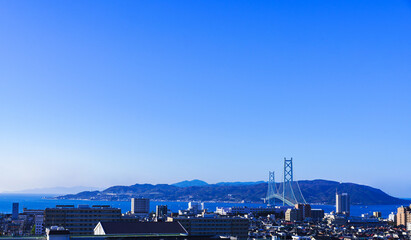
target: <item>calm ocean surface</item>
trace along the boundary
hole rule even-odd
[[[12,205],[13,202],[19,202],[20,212],[22,212],[23,208],[36,209],[44,209],[50,207],[54,207],[57,205],[77,205],[81,204],[96,205],[110,205],[122,209],[123,213],[130,211],[131,206],[129,201],[100,201],[78,200],[63,200],[47,199],[53,196],[51,195],[11,194],[0,194],[0,213],[11,213]],[[351,205],[351,215],[355,216],[359,216],[364,213],[372,214],[373,211],[380,211],[385,219],[391,212],[395,212],[400,205],[370,205],[366,206],[358,205]],[[252,207],[266,206],[264,204],[242,203],[205,202],[205,208],[215,212],[216,207],[247,206]],[[177,212],[180,209],[185,209],[189,206],[187,202],[151,201],[150,206],[151,211],[155,211],[155,205],[167,205],[173,212]],[[323,209],[326,213],[335,210],[334,205],[312,205],[312,208],[317,209]]]

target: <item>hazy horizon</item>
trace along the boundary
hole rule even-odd
[[[282,178],[283,157],[294,159],[294,179],[323,179],[369,185],[397,197],[411,197],[411,93],[411,4],[407,1],[355,1],[190,1],[26,1],[0,1],[0,138],[1,180],[0,192],[59,186],[91,186],[102,187],[140,183],[173,183],[189,179],[200,179],[207,182],[252,181],[266,181],[268,171],[275,171],[277,180]]]

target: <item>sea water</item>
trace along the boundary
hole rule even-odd
[[[53,195],[22,194],[21,194],[0,194],[0,213],[11,213],[12,209],[12,202],[18,202],[20,211],[21,213],[23,208],[34,209],[42,209],[55,207],[57,205],[74,205],[76,206],[81,204],[94,205],[109,205],[115,208],[120,208],[123,213],[131,210],[131,205],[130,201],[105,201],[83,200],[63,200],[53,199]],[[351,216],[361,216],[361,214],[367,214],[371,215],[375,211],[381,212],[383,218],[387,218],[391,211],[395,213],[400,205],[351,205]],[[219,202],[205,202],[204,204],[206,209],[210,211],[215,211],[217,207],[248,206],[249,207],[265,207],[265,204],[251,203],[241,203]],[[188,202],[178,201],[150,201],[150,211],[155,211],[155,205],[167,205],[172,212],[176,212],[181,209],[188,209]],[[312,205],[312,209],[323,209],[327,213],[335,210],[335,206],[331,205]]]

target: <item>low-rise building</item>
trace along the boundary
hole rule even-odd
[[[177,221],[187,230],[190,236],[229,236],[236,237],[239,239],[247,239],[249,226],[250,224],[248,219],[239,217],[219,217],[214,216],[210,217],[170,217],[166,220],[172,222]]]
[[[64,227],[65,229],[69,230],[71,234],[93,234],[95,226],[101,221],[109,222],[118,221],[121,219],[121,209],[117,208],[113,208],[108,205],[95,205],[91,207],[87,205],[80,205],[76,208],[72,205],[58,205],[54,208],[45,208],[44,223],[45,227],[49,228],[52,226]]]
[[[217,207],[215,212],[220,215],[243,215],[250,214],[259,215],[278,214],[282,212],[285,212],[289,207],[280,207],[276,206],[276,207],[272,206],[268,207],[257,207],[238,206],[234,207],[231,207],[227,208],[221,207]]]
[[[44,215],[35,215],[34,220],[35,235],[42,235],[44,232]]]
[[[341,225],[345,225],[347,222],[347,217],[346,215],[338,214],[328,214],[326,217],[328,224]]]
[[[31,209],[23,208],[23,214],[30,215],[42,215],[44,214],[44,210],[40,209]]]
[[[31,209],[23,208],[23,213],[19,215],[22,217],[24,217],[25,222],[26,222],[32,225],[29,226],[34,226],[34,234],[37,235],[43,235],[44,233],[44,210],[40,209]]]
[[[94,229],[94,235],[132,235],[136,236],[149,235],[154,235],[158,236],[165,235],[173,235],[177,236],[184,235],[188,235],[188,232],[184,228],[179,222],[99,222]]]

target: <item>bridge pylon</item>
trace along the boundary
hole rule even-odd
[[[268,206],[274,206],[275,204],[275,198],[273,197],[272,196],[278,192],[276,192],[275,177],[275,172],[273,171],[269,171],[269,175],[268,186],[266,200]]]
[[[282,205],[287,205],[292,206],[299,203],[306,203],[299,186],[298,181],[294,182],[293,169],[293,159],[288,159],[284,158],[284,169],[283,182],[279,184],[278,189],[275,181],[274,172],[269,171],[269,179],[268,184],[267,195],[265,199],[269,205],[275,205],[275,198],[279,199],[282,203]]]

